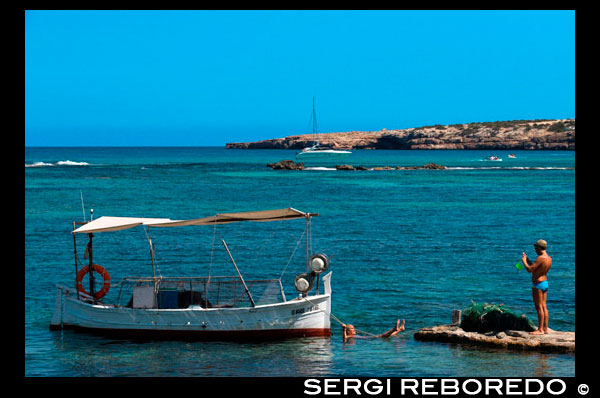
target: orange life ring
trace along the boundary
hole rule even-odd
[[[93,264],[93,270],[101,275],[103,279],[103,285],[102,289],[94,294],[95,299],[100,299],[106,295],[110,288],[110,276],[104,267],[97,264]],[[83,287],[82,282],[83,276],[89,272],[89,266],[86,266],[79,270],[76,277],[76,287],[77,291],[90,295]]]

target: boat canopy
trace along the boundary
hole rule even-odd
[[[231,213],[225,213],[203,218],[184,220],[172,220],[168,218],[149,218],[115,217],[103,216],[84,225],[72,232],[75,233],[91,233],[117,231],[131,228],[142,225],[150,227],[173,227],[197,225],[206,225],[223,224],[246,221],[264,222],[303,218],[318,216],[318,213],[305,213],[292,208],[258,211]]]
[[[107,232],[127,229],[141,225],[155,225],[161,223],[173,222],[174,221],[167,218],[144,218],[103,216],[88,223],[73,231],[73,233],[86,233]]]

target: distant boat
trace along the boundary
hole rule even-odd
[[[490,161],[502,161],[502,159],[496,156],[491,156],[486,158],[483,160]]]
[[[297,153],[296,158],[302,160],[306,159],[323,158],[341,158],[349,156],[352,152],[343,150],[337,150],[327,146],[322,146],[319,141],[317,125],[315,106],[315,99],[313,95],[312,125],[314,141],[312,146],[303,149],[301,152]]]
[[[516,158],[516,155],[512,154],[510,154],[509,153],[508,158]]]

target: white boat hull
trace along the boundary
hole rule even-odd
[[[334,158],[336,159],[340,158],[344,158],[350,155],[352,152],[347,151],[325,150],[320,151],[311,151],[301,152],[296,155],[296,159],[313,159]]]
[[[60,287],[58,291],[54,315],[50,326],[50,330],[73,329],[95,332],[118,337],[139,338],[159,338],[174,339],[183,338],[219,340],[224,339],[304,337],[327,337],[331,335],[330,319],[331,307],[331,292],[328,275],[323,278],[325,288],[325,294],[290,300],[280,303],[239,308],[203,308],[199,306],[191,306],[185,309],[140,309],[99,304],[95,305],[78,300],[73,291]]]

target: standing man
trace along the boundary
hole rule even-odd
[[[536,253],[538,256],[534,263],[523,252],[521,260],[527,271],[532,274],[532,294],[538,318],[538,329],[529,333],[533,335],[549,333],[548,322],[549,318],[546,304],[547,298],[547,291],[549,287],[547,279],[547,274],[552,265],[552,258],[546,253],[547,247],[547,241],[540,239],[533,245]]]

